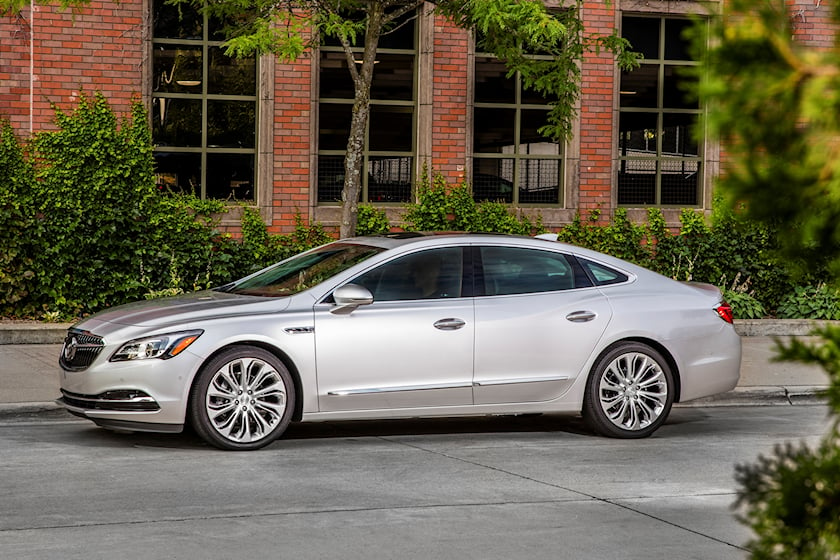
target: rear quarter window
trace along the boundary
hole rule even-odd
[[[578,261],[597,286],[602,286],[622,283],[628,281],[628,276],[619,271],[601,264],[597,263],[578,257]]]

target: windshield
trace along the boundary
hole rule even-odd
[[[251,277],[238,282],[228,290],[232,293],[270,297],[280,297],[292,295],[308,289],[373,256],[385,250],[378,247],[357,244],[333,243],[311,252],[299,255],[270,267]]]

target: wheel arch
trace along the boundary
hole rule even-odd
[[[638,343],[646,345],[652,348],[662,355],[670,369],[672,373],[675,385],[674,403],[680,402],[681,396],[681,375],[676,361],[671,353],[666,347],[656,340],[644,337],[628,337],[616,341],[605,348],[602,351],[594,361],[592,367],[588,373],[587,378],[592,376],[597,365],[604,356],[618,346],[627,343]]]
[[[293,361],[287,354],[278,348],[270,344],[264,342],[251,340],[244,340],[234,342],[218,348],[204,359],[198,369],[200,371],[208,363],[221,353],[232,348],[241,347],[256,347],[269,352],[282,362],[284,366],[288,369],[294,384],[295,394],[295,407],[292,416],[292,421],[298,421],[302,418],[303,402],[302,385],[299,372]],[[199,375],[195,375],[192,380],[187,394],[192,395],[192,388],[198,380]],[[188,401],[187,409],[190,403]]]

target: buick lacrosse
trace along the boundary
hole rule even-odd
[[[581,414],[590,430],[608,437],[637,438],[649,436],[665,422],[673,404],[728,391],[739,381],[741,342],[733,327],[731,309],[712,285],[678,282],[619,259],[547,239],[484,234],[401,234],[341,240],[310,250],[217,289],[114,307],[84,319],[69,330],[60,357],[61,405],[105,428],[135,431],[180,432],[189,423],[206,442],[226,450],[258,449],[277,439],[291,422],[386,418],[539,413]]]

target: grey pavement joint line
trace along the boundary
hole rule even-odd
[[[293,511],[285,512],[270,512],[247,514],[228,514],[185,516],[160,519],[134,520],[47,525],[32,527],[20,527],[0,529],[0,534],[33,531],[64,529],[76,529],[96,527],[143,525],[151,525],[163,523],[170,523],[235,519],[248,519],[326,514],[395,511],[468,508],[495,506],[519,506],[559,504],[592,501],[590,500],[531,500],[527,501],[479,502],[447,504],[405,505],[401,506],[377,507],[343,508]]]
[[[497,467],[454,456],[444,452],[437,451],[413,444],[396,440],[386,437],[380,436],[381,439],[440,456],[456,461],[501,473],[538,484],[565,491],[585,497],[589,501],[593,501],[617,507],[693,534],[709,540],[747,552],[746,548],[726,541],[642,511],[625,504],[570,488],[538,479]],[[707,495],[721,496],[725,494],[715,493]],[[574,500],[564,500],[557,503],[569,502]],[[704,496],[707,494],[699,494],[692,497]]]

